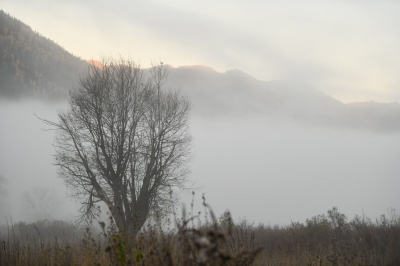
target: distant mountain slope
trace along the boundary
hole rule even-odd
[[[170,68],[168,82],[164,85],[168,87],[181,89],[194,103],[193,110],[198,114],[214,116],[217,115],[245,115],[251,113],[286,115],[291,114],[304,117],[314,115],[320,112],[328,112],[342,107],[343,103],[334,99],[320,91],[307,85],[289,81],[272,81],[268,82],[260,81],[239,70],[230,70],[224,73],[204,71],[193,68],[185,67],[187,68]]]
[[[302,124],[366,129],[381,132],[387,132],[400,131],[400,103],[384,103],[370,102],[345,104],[308,85],[292,81],[280,80],[265,82],[256,79],[239,70],[231,70],[224,73],[213,72],[197,67],[170,68],[168,82],[164,85],[173,89],[179,89],[193,101],[193,115],[211,117],[261,115],[267,118],[290,119]]]
[[[54,98],[65,97],[74,84],[76,84],[79,74],[87,71],[87,62],[74,56],[65,50],[59,45],[35,32],[28,26],[22,22],[0,10],[0,96],[14,98],[30,96],[38,96],[42,98]]]
[[[345,104],[306,84],[285,80],[270,81],[268,82],[260,81],[239,70],[229,70],[224,73],[220,73],[207,66],[184,66],[176,68],[166,65],[169,69],[169,77],[165,87],[175,89],[179,89],[190,98],[193,103],[193,115],[210,118],[228,116],[235,117],[242,116],[263,116],[267,118],[290,119],[305,124],[366,129],[375,131],[388,132],[400,131],[400,103],[381,103],[373,102]],[[85,61],[74,56],[52,41],[31,30],[30,27],[0,10],[0,97],[13,98],[23,97],[58,98],[65,99],[69,90],[77,83],[79,74],[84,74],[87,70],[88,64],[93,64],[98,67],[102,67],[101,62],[94,60]]]

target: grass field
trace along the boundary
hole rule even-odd
[[[255,225],[245,220],[234,222],[226,212],[217,219],[210,209],[208,222],[203,222],[198,218],[184,216],[172,222],[160,222],[148,223],[137,236],[133,237],[118,231],[112,221],[108,226],[101,222],[100,229],[77,227],[70,223],[59,221],[42,221],[30,224],[22,223],[1,227],[0,265],[183,265],[322,265],[400,265],[400,218],[393,212],[374,221],[366,217],[356,216],[350,221],[334,207],[325,214],[315,216],[302,223],[294,223],[284,226]]]

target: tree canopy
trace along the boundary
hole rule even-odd
[[[59,122],[43,121],[57,130],[55,142],[56,150],[55,160],[59,175],[73,191],[73,196],[82,202],[82,219],[88,221],[94,219],[99,212],[98,203],[103,202],[109,207],[118,228],[135,234],[141,227],[151,213],[167,211],[174,204],[174,188],[185,189],[189,171],[188,165],[192,138],[189,129],[190,102],[177,91],[165,90],[161,88],[167,77],[166,67],[161,64],[145,72],[131,60],[114,60],[103,61],[104,68],[98,68],[91,64],[87,75],[80,79],[78,90],[71,92],[68,111],[58,113]]]

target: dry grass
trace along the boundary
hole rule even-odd
[[[113,223],[108,226],[102,225],[101,232],[92,230],[72,229],[71,225],[66,223],[40,223],[28,225],[21,223],[9,228],[9,232],[1,235],[0,252],[0,265],[156,265],[289,265],[400,265],[400,218],[394,214],[389,218],[385,216],[374,222],[365,217],[356,217],[348,222],[346,217],[340,214],[336,209],[332,209],[328,215],[319,215],[311,218],[304,223],[293,223],[287,226],[276,226],[254,225],[244,221],[235,224],[227,213],[218,221],[210,209],[211,221],[205,225],[195,225],[195,217],[176,219],[175,230],[169,230],[157,223],[149,223],[137,236],[133,237],[118,231]]]

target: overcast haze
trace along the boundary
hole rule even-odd
[[[197,191],[196,206],[201,209],[201,194],[205,193],[207,200],[218,214],[229,208],[235,219],[246,216],[250,221],[258,222],[287,224],[291,221],[303,221],[311,216],[323,213],[334,206],[351,218],[356,214],[364,212],[367,216],[374,217],[387,213],[388,208],[400,209],[400,197],[398,191],[400,184],[400,168],[398,162],[400,155],[400,139],[398,133],[379,133],[358,129],[313,126],[300,124],[290,120],[274,119],[259,115],[239,117],[231,116],[214,118],[197,116],[191,120],[191,130],[195,139],[193,152],[194,159],[191,165],[191,178],[196,181],[196,187],[203,187]],[[53,143],[54,131],[43,131],[46,127],[33,114],[56,121],[56,111],[66,107],[66,103],[48,104],[44,105],[42,101],[0,102],[0,159],[1,173],[10,180],[8,186],[10,194],[11,212],[14,221],[27,219],[22,200],[22,193],[35,187],[48,187],[57,191],[59,196],[66,200],[61,210],[53,218],[74,219],[78,205],[66,197],[68,191],[61,179],[57,178],[56,167],[52,165]],[[182,195],[182,200],[189,206],[191,195]]]
[[[205,193],[208,201],[218,214],[230,209],[235,219],[246,216],[251,221],[287,224],[291,221],[302,221],[336,206],[351,218],[364,210],[365,214],[374,218],[387,213],[388,208],[400,209],[400,132],[400,4],[396,1],[246,1],[195,1],[0,1],[0,8],[28,25],[33,29],[83,59],[100,59],[102,55],[115,55],[130,56],[140,61],[147,68],[154,59],[173,66],[204,65],[216,70],[194,68],[188,69],[170,69],[170,78],[166,86],[181,90],[193,103],[191,128],[194,138],[193,160],[191,164],[191,177],[199,188],[196,200],[199,206],[201,194]],[[42,131],[46,127],[34,114],[53,121],[57,121],[57,110],[68,108],[65,100],[55,102],[35,100],[16,101],[0,99],[0,174],[9,179],[8,185],[10,206],[9,213],[16,221],[28,219],[22,207],[22,193],[37,186],[44,186],[55,190],[66,200],[62,210],[53,218],[72,219],[79,205],[66,198],[68,190],[57,176],[56,168],[52,163],[54,131]],[[391,104],[366,103],[362,104],[342,104],[360,101],[395,102]],[[190,193],[181,197],[188,206],[191,199]]]
[[[318,88],[333,97],[344,102],[363,101],[372,100],[386,102],[400,101],[400,50],[400,2],[396,1],[197,1],[25,1],[18,0],[9,1],[1,0],[1,8],[29,25],[35,30],[56,42],[74,54],[86,59],[99,59],[101,54],[114,54],[129,55],[141,60],[143,66],[148,66],[152,59],[161,59],[165,62],[174,66],[199,64],[213,67],[218,71],[224,72],[230,69],[239,69],[261,80],[289,79],[305,82]]]

